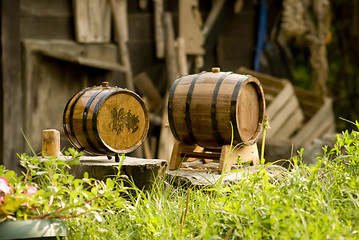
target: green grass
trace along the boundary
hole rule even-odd
[[[256,172],[235,184],[228,185],[224,187],[215,186],[211,189],[189,190],[166,185],[162,182],[157,183],[154,188],[149,191],[142,191],[133,187],[125,198],[128,202],[121,207],[108,206],[97,219],[94,217],[67,219],[70,229],[71,239],[359,239],[359,135],[358,131],[344,132],[337,139],[337,143],[333,149],[323,148],[323,155],[317,164],[309,166],[301,164],[301,153],[293,159],[293,166],[287,177],[279,180],[272,179],[263,166]],[[359,122],[356,125],[359,130]]]

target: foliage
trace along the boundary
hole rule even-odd
[[[211,189],[189,189],[177,188],[160,180],[150,191],[142,191],[133,186],[134,191],[129,198],[130,205],[120,210],[107,210],[102,216],[104,221],[100,223],[92,223],[92,219],[83,220],[79,219],[72,219],[67,222],[71,227],[72,239],[224,239],[359,239],[359,131],[347,131],[337,137],[337,142],[333,149],[323,148],[324,153],[316,165],[308,166],[301,164],[301,157],[305,151],[299,151],[299,155],[292,159],[293,166],[291,171],[285,179],[272,179],[264,166],[259,167],[258,171],[241,180],[236,184],[231,184],[225,187],[215,186]],[[355,125],[359,130],[359,122]]]
[[[20,157],[27,170],[22,178],[17,177],[10,171],[0,170],[0,175],[9,180],[12,195],[24,197],[29,200],[29,206],[37,208],[8,214],[12,218],[23,219],[27,213],[27,218],[46,217],[71,217],[66,220],[70,230],[70,239],[359,239],[359,131],[345,131],[337,136],[335,146],[331,149],[323,146],[323,156],[319,157],[317,164],[308,166],[301,163],[301,158],[305,153],[303,149],[292,159],[293,167],[286,177],[275,179],[266,170],[266,165],[259,166],[257,171],[232,184],[224,186],[216,185],[212,188],[188,189],[173,186],[162,179],[158,179],[153,188],[147,191],[136,188],[133,184],[126,188],[118,180],[119,176],[104,182],[92,179],[73,179],[66,171],[69,161],[62,162],[58,159],[41,159],[24,156]],[[21,196],[21,189],[25,190],[30,184],[39,190],[33,195]],[[359,122],[355,121],[355,126],[359,130]],[[2,188],[0,180],[0,191],[10,191]],[[70,156],[70,161],[76,160]]]
[[[115,179],[108,178],[105,182],[89,178],[87,173],[82,179],[74,179],[74,176],[69,173],[70,165],[79,164],[79,157],[83,154],[77,152],[73,149],[68,149],[64,158],[50,157],[30,157],[25,154],[19,155],[21,166],[25,168],[21,176],[17,176],[14,171],[7,171],[4,166],[0,166],[0,176],[3,181],[3,185],[7,187],[6,191],[0,189],[1,194],[0,209],[0,221],[15,220],[49,218],[68,218],[92,215],[98,220],[102,220],[100,213],[111,204],[115,207],[123,207],[127,202],[119,195],[127,190],[123,187],[119,187]]]

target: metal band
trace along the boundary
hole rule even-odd
[[[73,119],[74,109],[76,105],[79,100],[88,90],[93,89],[91,88],[87,88],[83,90],[82,89],[82,93],[81,90],[79,95],[71,106],[69,116],[69,134],[72,138],[73,136],[73,140],[69,140],[78,148],[80,148],[82,147],[78,140],[77,140],[76,136],[74,132],[73,123]],[[64,130],[65,128],[65,115],[64,113]],[[65,108],[65,112],[66,113],[68,106],[68,104]],[[73,97],[74,97],[78,94],[76,93]],[[67,103],[69,104],[69,103],[71,100]]]
[[[119,89],[111,89],[113,90],[109,90],[108,93],[101,97],[101,98],[97,103],[95,107],[93,115],[92,124],[94,136],[96,140],[101,146],[104,150],[105,152],[112,153],[112,151],[104,144],[99,135],[99,133],[97,129],[97,117],[99,109],[101,106],[104,100],[113,93],[117,91]]]
[[[173,112],[172,114],[173,108],[173,98],[175,90],[178,84],[183,77],[182,75],[180,78],[176,79],[171,88],[169,93],[168,106],[168,119],[171,131],[176,140],[181,141],[181,140],[178,135],[173,124]]]
[[[211,108],[211,118],[212,128],[214,132],[214,136],[220,146],[224,145],[223,139],[219,131],[218,130],[218,123],[216,115],[217,114],[216,107],[217,98],[219,91],[221,85],[223,81],[228,75],[232,74],[232,72],[227,72],[221,76],[218,80],[215,87],[212,97]]]
[[[92,103],[97,96],[107,88],[103,88],[98,90],[97,91],[97,92],[91,96],[91,97],[88,101],[85,107],[83,114],[83,131],[85,136],[88,143],[94,151],[95,150],[97,149],[93,142],[91,140],[88,133],[87,128],[87,117],[89,109]]]
[[[236,110],[237,100],[238,94],[243,82],[249,77],[247,75],[245,79],[239,79],[234,88],[233,91],[231,102],[230,111],[230,120],[232,123],[234,134],[234,139],[239,141],[242,140],[240,136],[238,131],[237,120],[237,114]]]
[[[192,94],[194,89],[195,84],[198,79],[203,72],[198,74],[193,78],[190,87],[187,93],[186,102],[185,120],[187,128],[187,131],[190,138],[190,142],[185,142],[190,145],[197,143],[197,141],[193,133],[191,124],[190,107],[192,98]]]

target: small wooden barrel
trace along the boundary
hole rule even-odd
[[[168,101],[168,115],[170,128],[174,136],[178,141],[183,142],[189,145],[197,144],[203,147],[212,148],[218,148],[222,146],[231,144],[232,132],[231,122],[233,127],[233,144],[244,142],[248,144],[252,144],[256,142],[260,134],[265,108],[265,103],[263,90],[259,81],[255,78],[249,75],[242,75],[229,72],[220,72],[219,68],[213,68],[211,72],[204,72],[193,75],[182,76],[175,81],[171,88]]]
[[[102,86],[97,86],[84,89],[74,95],[68,102],[65,108],[63,116],[63,121],[64,131],[73,146],[88,153],[109,155],[127,153],[133,151],[141,145],[147,134],[149,126],[149,119],[147,109],[142,99],[135,93],[129,90],[116,87],[108,87],[108,83],[104,82]]]

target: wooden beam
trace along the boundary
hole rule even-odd
[[[76,40],[81,43],[98,42],[109,42],[111,35],[111,13],[108,2],[105,0],[73,0],[73,4],[75,23],[75,30]]]
[[[22,96],[21,61],[20,27],[20,0],[14,0],[12,1],[1,1],[1,50],[1,63],[0,70],[1,74],[0,95],[1,109],[0,114],[1,118],[0,122],[1,122],[0,130],[1,134],[0,155],[0,164],[4,164],[8,168],[13,169],[19,172],[19,162],[16,154],[24,152],[24,139],[21,133],[23,116]]]
[[[116,71],[123,72],[127,72],[127,68],[115,62],[111,62],[94,59],[89,58],[85,57],[77,56],[70,55],[65,52],[61,52],[56,50],[44,50],[46,49],[38,51],[41,53],[41,54],[58,59],[62,60],[67,61],[81,65],[97,68],[102,69]]]
[[[121,17],[119,12],[118,11],[119,6],[123,6],[121,7],[127,9],[127,4],[126,0],[108,0],[110,1],[111,9],[114,19],[115,33],[117,34],[119,51],[121,60],[121,62],[127,70],[126,71],[125,76],[126,84],[128,89],[134,91],[135,89],[132,77],[132,72],[127,44],[126,38],[127,39],[128,37],[127,33],[128,29],[127,25],[120,21],[125,17]],[[126,13],[127,10],[121,11],[125,13]]]
[[[156,50],[156,54],[157,58],[164,58],[165,54],[165,39],[163,23],[163,8],[164,8],[163,4],[163,0],[153,0],[154,8],[154,26],[155,34]]]
[[[134,83],[136,87],[136,88],[141,95],[146,97],[148,99],[150,110],[154,112],[162,102],[162,98],[156,87],[146,72],[143,72],[134,77]]]
[[[214,2],[210,12],[207,18],[201,31],[203,35],[204,39],[205,39],[208,37],[209,33],[212,29],[216,20],[218,17],[224,5],[225,1],[226,0],[216,0]]]
[[[197,24],[193,14],[192,9],[194,5],[194,0],[179,0],[179,35],[185,39],[186,45],[186,54],[195,55],[203,55],[205,52],[203,48],[204,38],[200,28]]]
[[[170,88],[177,77],[178,73],[178,69],[177,58],[175,50],[175,46],[174,32],[172,18],[172,14],[168,12],[167,11],[164,15],[164,25],[166,40],[165,59],[166,63],[167,77],[168,84],[167,86],[169,90]]]

